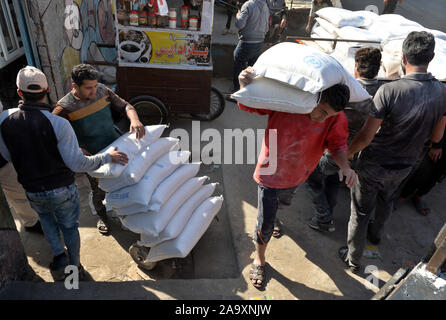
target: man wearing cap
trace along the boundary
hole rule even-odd
[[[130,121],[130,133],[135,132],[138,139],[143,137],[145,133],[145,129],[143,125],[139,120],[136,110],[127,102],[119,97],[111,90],[101,83],[98,83],[99,75],[98,71],[88,64],[81,64],[74,67],[71,73],[72,83],[73,90],[59,100],[53,113],[63,117],[70,121],[78,139],[79,143],[85,154],[90,155],[95,154],[102,150],[119,137],[119,135],[115,129],[111,111],[126,115]],[[99,218],[97,226],[98,230],[101,234],[106,234],[110,231],[107,221],[106,209],[102,202],[105,197],[105,192],[99,189],[97,179],[87,175],[92,189],[94,206]]]
[[[17,77],[18,95],[23,98],[18,107],[4,111],[0,116],[0,153],[3,158],[12,163],[17,172],[18,180],[25,190],[31,206],[38,214],[46,237],[54,254],[54,258],[50,268],[56,281],[63,279],[65,267],[70,264],[76,266],[82,270],[80,263],[80,239],[78,229],[78,221],[80,210],[78,191],[74,181],[74,172],[84,172],[97,169],[103,164],[112,162],[124,164],[128,162],[127,156],[116,150],[109,153],[103,153],[92,156],[84,156],[80,148],[75,134],[68,121],[51,113],[52,107],[46,103],[46,95],[49,90],[47,80],[44,74],[37,68],[29,66],[20,70]],[[61,230],[69,256],[66,256],[60,237]]]
[[[0,155],[0,184],[8,204],[12,207],[20,220],[26,231],[43,234],[43,232],[37,213],[31,208],[27,199],[23,188],[17,180],[17,174],[13,166]],[[4,111],[0,100],[0,112]]]

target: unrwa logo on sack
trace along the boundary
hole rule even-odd
[[[316,56],[310,55],[312,56],[307,56],[304,58],[304,62],[308,65],[314,68],[314,69],[318,69],[322,67],[322,61]]]

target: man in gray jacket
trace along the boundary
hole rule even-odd
[[[238,77],[241,71],[254,64],[262,52],[264,41],[264,39],[269,27],[269,20],[270,12],[266,0],[249,0],[243,4],[242,8],[237,14],[235,24],[239,31],[239,41],[237,46],[234,51],[233,77],[234,91],[238,91],[240,88],[238,80]]]
[[[29,66],[20,70],[17,77],[18,94],[23,98],[18,108],[6,110],[0,116],[0,152],[1,158],[12,163],[17,172],[18,181],[23,187],[32,208],[38,213],[45,236],[49,243],[54,255],[54,261],[49,265],[55,280],[62,280],[66,265],[73,265],[78,268],[80,279],[83,275],[80,260],[80,238],[78,230],[78,222],[80,207],[78,192],[74,179],[74,172],[85,172],[94,170],[106,163],[114,162],[124,164],[128,162],[128,156],[115,150],[108,153],[102,153],[92,156],[84,156],[80,148],[75,134],[69,122],[65,119],[51,113],[52,107],[45,103],[48,85],[45,75],[38,69]],[[68,257],[66,256],[60,235],[61,230],[68,253]]]

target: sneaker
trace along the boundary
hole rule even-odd
[[[334,221],[332,220],[328,222],[324,223],[319,222],[317,218],[315,217],[314,216],[308,224],[308,226],[312,228],[313,229],[320,231],[333,232],[335,231]]]
[[[344,262],[349,270],[355,273],[358,273],[360,269],[360,266],[357,264],[352,263],[347,257],[348,255],[348,246],[342,246],[338,251],[338,255],[340,259]]]
[[[36,221],[38,222],[33,226],[29,227],[24,227],[25,231],[32,233],[38,233],[44,235],[44,234],[40,221]]]

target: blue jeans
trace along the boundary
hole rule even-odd
[[[78,192],[76,185],[74,183],[68,186],[41,192],[33,193],[25,192],[32,208],[38,213],[45,236],[50,245],[53,252],[54,256],[64,253],[64,248],[61,241],[60,232],[61,230],[66,245],[71,265],[80,266],[80,238],[78,230],[79,223],[78,222],[80,211],[80,204]]]
[[[339,168],[334,161],[331,156],[324,154],[321,158],[316,168],[307,180],[306,184],[311,195],[315,210],[315,216],[320,223],[326,223],[333,220],[333,212],[336,205],[339,188],[340,184],[338,174]]]
[[[247,43],[239,41],[233,53],[234,57],[233,66],[233,74],[234,92],[240,89],[238,78],[239,74],[246,68],[253,65],[262,52],[263,47],[264,43],[263,42],[257,43]]]
[[[279,205],[284,205],[289,206],[298,186],[285,189],[280,189],[265,187],[267,186],[258,185],[258,215],[256,228],[254,234],[254,240],[258,243],[264,245],[270,241],[274,227],[274,223]]]

